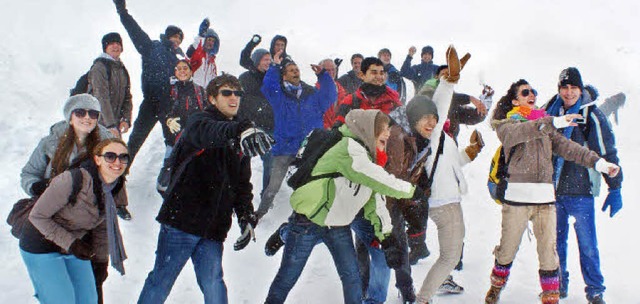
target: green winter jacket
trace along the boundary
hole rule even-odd
[[[384,168],[374,163],[371,156],[375,148],[373,133],[375,116],[378,110],[351,110],[346,119],[346,124],[339,128],[344,137],[321,157],[312,171],[312,176],[330,173],[339,172],[343,176],[335,178],[325,178],[312,181],[294,191],[290,199],[291,205],[294,211],[304,215],[317,225],[324,226],[345,226],[351,223],[360,210],[364,208],[364,217],[372,223],[375,233],[379,240],[383,240],[391,231],[392,226],[384,195],[396,198],[411,198],[415,189],[410,183],[396,178],[392,175],[386,172]],[[366,147],[355,139],[365,143]]]

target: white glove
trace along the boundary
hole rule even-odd
[[[610,177],[614,177],[619,173],[620,167],[614,164],[607,162],[605,159],[601,158],[595,163],[595,169],[599,172],[609,175]]]
[[[181,119],[178,117],[175,118],[168,118],[166,122],[167,125],[171,133],[174,134],[178,133],[181,129],[181,126],[178,121]]]
[[[554,117],[553,120],[553,124],[556,129],[560,129],[568,127],[572,125],[572,118],[567,117],[567,115],[563,115],[565,116]]]

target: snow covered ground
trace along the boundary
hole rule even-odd
[[[639,3],[625,0],[601,1],[450,1],[439,3],[411,1],[322,1],[311,3],[296,1],[151,1],[129,0],[129,11],[153,39],[169,24],[179,25],[187,35],[182,47],[186,50],[201,20],[208,16],[222,40],[218,61],[219,70],[238,75],[243,71],[238,64],[240,51],[254,33],[263,35],[265,49],[273,35],[282,34],[289,38],[288,51],[301,67],[303,79],[310,83],[315,82],[308,65],[327,57],[345,59],[340,74],[349,69],[348,58],[356,51],[368,56],[387,46],[393,53],[392,61],[399,69],[410,46],[432,45],[436,49],[435,62],[442,65],[446,46],[453,42],[461,53],[468,51],[474,55],[463,73],[458,92],[480,93],[482,81],[491,84],[496,89],[496,99],[505,93],[510,83],[524,77],[540,92],[539,106],[555,93],[558,73],[567,66],[577,66],[582,73],[584,82],[594,84],[604,98],[621,91],[627,94],[628,104],[621,114],[621,125],[614,126],[625,175],[623,191],[625,207],[614,219],[597,210],[597,220],[602,267],[607,285],[606,299],[611,303],[640,303],[635,281],[640,268],[635,257],[640,246],[638,216],[640,208],[636,202],[640,161],[634,156],[640,145],[633,120],[639,110],[640,88],[637,73],[640,68],[640,41],[637,37]],[[140,59],[119,21],[111,1],[54,0],[50,1],[5,1],[1,4],[0,19],[4,42],[0,46],[0,148],[0,163],[5,164],[0,179],[3,202],[0,206],[0,218],[5,218],[13,203],[24,195],[19,185],[19,173],[39,139],[47,133],[50,125],[62,118],[61,109],[70,88],[100,52],[100,39],[106,32],[117,31],[123,35],[124,51],[122,58],[132,75],[135,115],[141,98],[139,82]],[[159,224],[154,220],[161,202],[153,187],[164,151],[160,129],[156,128],[143,147],[129,178],[130,209],[134,217],[131,222],[120,222],[129,259],[125,263],[127,274],[121,277],[113,270],[105,286],[106,303],[134,303],[153,264]],[[436,297],[437,303],[480,303],[489,285],[489,275],[493,261],[492,250],[499,240],[500,208],[490,200],[485,184],[489,162],[498,141],[485,123],[477,126],[489,143],[477,160],[465,169],[471,188],[463,203],[467,231],[463,271],[453,275],[466,290],[462,295]],[[276,207],[257,227],[257,241],[241,252],[234,252],[229,244],[239,235],[236,225],[232,228],[224,255],[224,269],[231,303],[258,303],[263,301],[280,262],[281,254],[267,258],[263,253],[264,242],[290,211],[288,200],[291,189],[283,189],[276,199]],[[338,303],[342,301],[340,282],[327,249],[322,245],[316,247],[299,281],[289,296],[289,303]],[[35,303],[31,284],[19,254],[17,240],[10,235],[3,219],[0,231],[0,303]],[[501,303],[536,303],[539,290],[535,241],[525,236]],[[167,303],[197,303],[203,301],[189,263],[175,284]],[[583,284],[578,263],[577,248],[571,234],[569,268],[571,275],[570,295],[562,303],[584,303]],[[438,251],[435,230],[428,230],[428,243],[432,256],[413,267],[416,289],[420,286]],[[255,194],[261,190],[261,162],[253,159]],[[387,303],[399,303],[392,276]],[[460,138],[463,145],[473,128],[463,127]],[[602,204],[602,197],[597,199],[596,208]]]

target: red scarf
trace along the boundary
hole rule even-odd
[[[388,160],[388,157],[386,151],[378,149],[376,149],[376,163],[381,166],[384,167],[386,164]]]

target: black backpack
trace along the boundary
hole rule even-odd
[[[294,190],[314,180],[325,178],[333,178],[343,176],[338,172],[336,172],[312,176],[311,173],[318,161],[327,151],[338,143],[343,137],[342,133],[336,128],[328,130],[319,128],[311,131],[303,141],[295,159],[292,164],[297,170],[288,178],[287,183]]]
[[[11,233],[15,238],[21,239],[25,225],[29,224],[29,215],[38,198],[39,197],[32,197],[30,198],[21,199],[13,205],[12,209],[9,214],[6,221],[11,227]],[[78,167],[70,170],[72,177],[72,190],[68,198],[68,202],[72,205],[76,203],[78,193],[79,193],[82,187],[83,178],[82,173]]]

